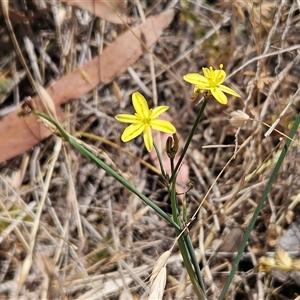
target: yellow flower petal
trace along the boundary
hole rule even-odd
[[[150,126],[145,126],[144,131],[144,136],[143,134],[144,141],[146,148],[149,151],[147,152],[151,152],[151,151],[153,147],[153,141],[152,134]]]
[[[215,70],[214,73],[214,82],[219,85],[220,84],[225,80],[226,76],[226,72],[223,70]]]
[[[170,108],[167,106],[159,106],[157,107],[152,110],[151,119],[155,119],[161,114]]]
[[[169,121],[161,120],[156,119],[156,120],[151,121],[151,126],[153,129],[167,133],[175,133],[176,131],[176,129]]]
[[[208,79],[201,75],[197,73],[191,73],[184,75],[183,78],[186,81],[197,86],[198,89],[205,89],[209,88],[209,84]]]
[[[222,92],[222,90],[218,88],[213,88],[215,89],[211,89],[211,92],[212,94],[219,103],[223,104],[227,104],[227,99],[226,95]]]
[[[116,118],[116,119],[121,122],[126,123],[136,123],[141,121],[137,119],[135,115],[124,114],[120,114],[114,117]]]
[[[145,126],[143,123],[139,123],[137,124],[132,124],[125,129],[121,137],[121,139],[123,142],[127,142],[135,138],[143,132]]]
[[[132,94],[132,102],[135,110],[138,115],[142,118],[148,118],[149,110],[149,108],[146,100],[143,95],[138,92],[136,92]]]
[[[223,85],[219,85],[218,87],[224,92],[232,95],[238,97],[240,97],[240,95],[236,92],[228,87]]]
[[[139,93],[135,92],[132,96],[132,102],[136,113],[133,115],[124,114],[120,114],[114,117],[119,121],[126,123],[133,123],[125,129],[121,137],[123,142],[127,142],[135,138],[142,133],[143,133],[144,142],[146,147],[149,152],[152,150],[153,146],[152,128],[158,130],[168,133],[175,133],[176,129],[170,122],[162,120],[157,119],[159,115],[166,111],[170,107],[166,106],[159,106],[153,109],[149,109],[146,99]]]
[[[212,68],[211,66],[210,69],[206,68],[202,68],[203,73],[205,78],[211,78],[211,74],[212,76],[211,72]]]
[[[208,68],[202,68],[203,76],[197,73],[191,73],[184,75],[183,79],[188,82],[195,85],[194,92],[195,96],[195,89],[201,91],[202,93],[206,91],[210,91],[212,95],[216,98],[216,100],[222,104],[227,104],[227,98],[224,92],[235,96],[240,98],[240,95],[231,89],[226,86],[220,84],[226,79],[226,73],[223,69],[223,65],[221,63],[220,69],[214,70],[212,67]]]

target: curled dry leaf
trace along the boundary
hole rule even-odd
[[[163,296],[166,283],[166,268],[165,266],[161,268],[161,269],[154,280],[151,285],[150,293],[148,299],[149,300],[158,300],[162,299]]]
[[[166,251],[159,257],[154,266],[153,269],[152,273],[150,277],[150,293],[148,299],[149,300],[151,299],[154,300],[162,299],[165,287],[166,281],[166,264],[171,254],[171,250],[167,250],[169,251]]]
[[[154,266],[153,269],[150,279],[150,282],[153,283],[155,279],[158,275],[162,268],[166,265],[167,261],[169,258],[171,254],[171,251],[169,250],[167,251],[166,251],[159,257]]]
[[[118,85],[114,80],[113,83],[113,93],[115,97],[119,104],[121,103],[122,98],[119,86]]]
[[[237,110],[230,113],[231,119],[229,120],[232,125],[237,127],[241,127],[243,126],[245,121],[246,121],[250,118],[249,117],[246,113],[241,110]]]
[[[168,10],[158,15],[150,17],[142,24],[126,32],[120,36],[103,51],[102,55],[96,57],[82,66],[81,70],[77,69],[54,82],[52,85],[45,89],[55,104],[58,119],[63,121],[64,117],[64,113],[59,108],[60,104],[67,102],[70,99],[77,99],[83,96],[98,85],[100,83],[108,83],[112,81],[115,76],[121,74],[139,58],[145,50],[141,40],[141,38],[148,47],[157,40],[163,31],[170,23],[174,16],[174,10]],[[38,124],[34,116],[28,117],[24,120],[19,118],[14,112],[4,117],[0,122],[0,142],[1,146],[0,157],[0,162],[7,160],[29,149],[52,133],[42,125]],[[34,100],[39,110],[43,109],[37,96]],[[82,72],[88,76],[91,82],[86,82]],[[74,82],[76,82],[76,88],[74,88]]]
[[[35,83],[38,90],[40,96],[42,97],[41,102],[43,106],[45,112],[52,117],[52,118],[57,119],[56,110],[55,104],[53,100],[48,93],[44,87],[42,86],[36,81],[36,83]]]

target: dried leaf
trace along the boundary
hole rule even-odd
[[[35,83],[38,90],[39,95],[42,97],[41,101],[45,112],[51,116],[52,118],[57,119],[56,113],[56,109],[55,104],[53,100],[44,87],[42,86],[36,81]]]
[[[245,21],[245,14],[243,10],[243,3],[240,2],[242,1],[234,1],[232,5],[233,9],[233,10],[239,21],[244,23]]]
[[[81,74],[83,79],[88,83],[91,84],[91,81],[87,73],[79,66],[78,65],[78,70]]]
[[[242,228],[238,227],[234,227],[229,229],[227,230],[229,231],[224,231],[223,236],[222,234],[223,243],[220,248],[219,251],[222,252],[234,252],[238,251],[244,232]]]
[[[163,267],[158,274],[155,279],[151,286],[150,294],[149,295],[148,300],[158,300],[162,299],[166,283],[166,267]]]
[[[268,85],[275,81],[275,78],[273,77],[268,76],[266,73],[262,72],[259,77],[258,79],[257,86],[258,89],[261,90],[266,86],[264,85]]]
[[[243,126],[245,121],[249,119],[249,116],[247,114],[240,110],[236,110],[238,111],[232,111],[234,112],[230,113],[231,119],[229,120],[232,126],[242,127]]]
[[[77,69],[56,81],[50,86],[46,90],[55,103],[58,119],[63,120],[65,115],[59,108],[61,104],[66,102],[70,99],[80,98],[100,83],[109,83],[117,75],[121,74],[140,57],[145,50],[138,37],[145,36],[146,45],[149,46],[154,43],[161,34],[164,28],[168,26],[172,20],[174,15],[174,10],[169,10],[157,15],[149,18],[142,24],[126,32],[119,37],[104,50],[101,56],[97,56],[92,60],[81,66],[81,72]],[[7,160],[29,149],[52,133],[42,125],[37,123],[36,117],[32,116],[22,120],[14,113],[4,117],[0,122],[0,142],[1,146],[0,157],[0,162]],[[38,109],[43,110],[39,99],[35,97],[34,99]],[[88,84],[82,76],[82,69],[90,80]],[[74,88],[74,82],[76,82],[76,88]]]
[[[119,104],[120,104],[122,99],[119,86],[118,85],[114,80],[113,83],[113,93],[115,97]]]
[[[80,1],[76,0],[61,0],[70,5],[87,11],[92,14],[101,18],[109,22],[117,24],[132,23],[135,19],[119,13],[125,9],[121,1],[112,1],[90,0]]]
[[[150,282],[153,283],[156,278],[161,270],[166,264],[171,254],[171,251],[169,250],[167,251],[166,251],[159,257],[154,266],[153,269],[150,279]]]

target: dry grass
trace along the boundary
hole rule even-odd
[[[181,80],[183,75],[211,65],[217,68],[222,62],[229,77],[226,83],[242,95],[241,99],[230,98],[227,107],[213,101],[209,103],[195,136],[186,161],[190,171],[187,181],[194,181],[193,189],[186,194],[189,217],[193,214],[218,175],[222,172],[189,230],[202,267],[209,299],[217,299],[232,264],[232,253],[237,251],[241,238],[272,169],[277,154],[283,146],[282,135],[274,131],[266,138],[264,134],[269,129],[259,122],[249,120],[241,130],[231,126],[228,120],[230,111],[243,110],[256,120],[261,120],[271,125],[281,116],[276,128],[286,135],[299,109],[299,81],[300,17],[298,1],[243,1],[183,1],[175,3],[179,9],[172,23],[151,50],[154,56],[147,53],[125,73],[115,77],[122,98],[120,105],[113,94],[113,85],[101,85],[82,98],[70,102],[62,108],[69,114],[64,127],[73,134],[80,131],[100,136],[101,140],[83,137],[85,141],[99,149],[99,156],[170,214],[170,203],[160,177],[143,162],[152,163],[140,139],[125,145],[120,143],[120,134],[124,127],[112,118],[122,111],[132,112],[130,97],[132,91],[139,90],[156,104],[167,104],[174,123],[184,140],[187,136],[200,105],[190,101],[191,88]],[[0,164],[0,299],[145,299],[150,291],[149,279],[156,260],[166,251],[170,250],[174,242],[174,230],[138,199],[109,176],[56,137],[52,136],[25,153]],[[227,299],[294,299],[300,295],[299,274],[291,276],[292,271],[266,274],[257,271],[257,258],[275,251],[283,232],[292,224],[299,224],[300,166],[298,162],[299,145],[293,144],[259,217]],[[74,69],[79,63],[86,46],[85,60],[97,53],[126,29],[124,25],[114,25],[80,11],[68,12],[62,22],[61,32],[55,31],[53,11],[49,5],[44,7],[35,0],[12,1],[11,21],[24,55],[29,55],[22,38],[26,35],[37,49],[44,47],[47,55],[42,61],[41,55],[35,68],[30,58],[27,62],[36,80],[38,73],[45,85]],[[1,115],[16,108],[11,103],[30,95],[33,91],[14,53],[3,18],[0,18],[1,61],[0,81],[2,100]],[[168,261],[164,299],[185,299],[195,297],[176,246]],[[162,12],[172,1],[123,1],[123,13],[140,19]],[[59,55],[69,32],[74,33],[68,53],[64,56]],[[7,95],[13,75],[17,80],[11,94]],[[244,145],[235,158],[226,165],[240,145]]]

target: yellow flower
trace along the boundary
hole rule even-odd
[[[169,106],[159,106],[153,109],[149,109],[146,99],[138,92],[132,93],[132,101],[134,108],[136,112],[134,115],[124,114],[120,114],[114,117],[119,121],[126,123],[133,123],[125,129],[121,137],[122,141],[127,142],[135,138],[142,133],[143,133],[144,142],[146,147],[149,152],[153,149],[153,139],[151,129],[153,129],[167,133],[171,133],[172,134],[176,132],[176,128],[168,121],[158,119],[159,115],[168,110]]]
[[[216,100],[222,104],[227,104],[227,98],[224,92],[235,96],[240,98],[240,95],[228,87],[223,85],[222,84],[226,77],[226,73],[223,69],[222,63],[219,70],[213,70],[212,66],[208,69],[209,68],[202,68],[203,72],[203,76],[197,73],[190,73],[183,76],[183,79],[188,82],[195,85],[194,93],[198,95],[200,91],[209,91],[216,99]]]

